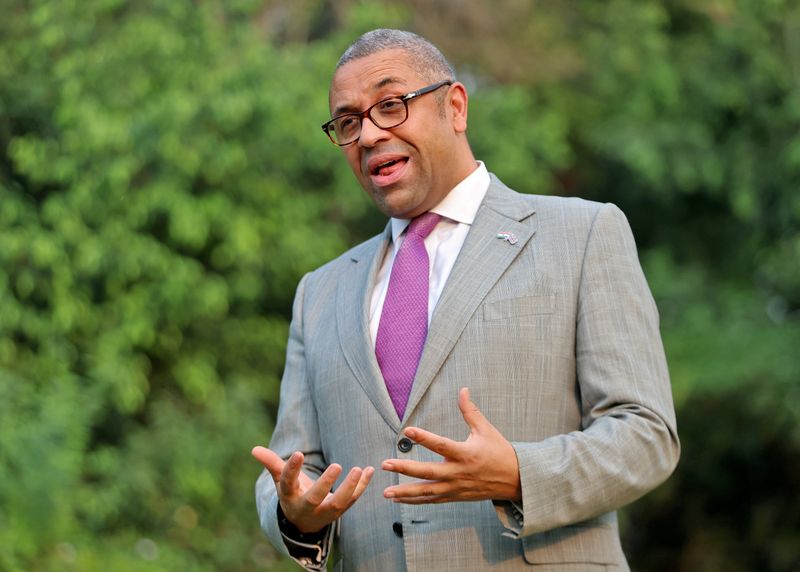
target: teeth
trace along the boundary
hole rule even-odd
[[[377,173],[382,169],[390,166],[398,162],[398,160],[391,160],[379,165],[375,168],[375,173]]]
[[[374,175],[380,174],[381,170],[389,167],[402,161],[406,160],[406,158],[402,158],[396,159],[389,160],[383,163],[379,164],[372,168],[371,173]]]

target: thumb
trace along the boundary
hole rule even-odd
[[[459,408],[466,423],[472,430],[479,431],[489,423],[477,407],[471,400],[469,390],[468,388],[464,387],[459,391],[458,402]]]
[[[269,449],[261,446],[256,446],[251,450],[251,455],[263,464],[264,467],[268,470],[275,481],[279,481],[284,468],[286,464],[281,457]]]

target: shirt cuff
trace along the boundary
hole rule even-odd
[[[506,530],[501,535],[511,538],[518,539],[523,528],[524,522],[524,516],[522,503],[513,501],[497,501],[493,500],[492,502],[499,520]]]
[[[330,525],[315,533],[303,533],[292,523],[286,517],[278,503],[277,513],[279,528],[285,545],[291,558],[305,569],[314,572],[325,570],[333,538],[335,526]]]

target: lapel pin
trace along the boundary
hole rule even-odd
[[[496,235],[496,238],[506,240],[509,244],[513,245],[517,243],[518,239],[513,233],[507,232],[501,232]]]

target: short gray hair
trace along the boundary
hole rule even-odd
[[[385,50],[398,49],[402,50],[407,54],[412,65],[422,78],[432,82],[446,80],[455,81],[455,70],[438,48],[426,39],[412,32],[390,29],[377,29],[366,33],[361,36],[347,48],[340,58],[336,66],[336,70],[354,60],[372,55]]]

